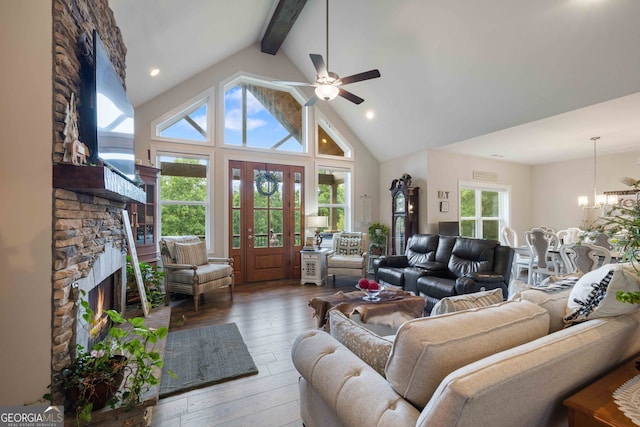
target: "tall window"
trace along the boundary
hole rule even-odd
[[[508,201],[509,193],[507,187],[484,187],[461,184],[460,189],[460,235],[468,237],[498,240],[501,228],[508,222]]]
[[[350,172],[347,170],[333,169],[319,169],[318,174],[318,215],[329,217],[329,229],[335,231],[350,230],[350,198],[349,194],[350,184]]]
[[[264,86],[253,80],[241,79],[226,86],[224,97],[224,144],[244,148],[254,148],[286,152],[302,153],[306,151],[303,141],[303,107],[290,92]]]
[[[174,155],[161,155],[159,159],[161,172],[160,179],[160,220],[162,236],[185,235],[196,235],[202,237],[207,237],[207,241],[211,241],[207,235],[207,220],[210,210],[209,202],[208,179],[209,160],[205,157]]]

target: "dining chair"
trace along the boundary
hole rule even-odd
[[[514,248],[515,252],[512,269],[515,271],[515,278],[518,278],[520,276],[522,269],[528,269],[530,261],[530,256],[522,254],[519,250],[518,239],[517,233],[512,227],[504,226],[501,233],[503,242],[506,245]]]
[[[611,262],[611,255],[610,251],[602,247],[587,243],[571,243],[560,246],[560,255],[562,259],[565,273],[580,273],[584,274],[597,268],[601,265],[607,264]]]
[[[528,284],[533,285],[539,283],[539,280],[534,281],[534,279],[540,279],[542,275],[550,276],[551,275],[558,275],[560,271],[560,263],[557,254],[550,251],[550,249],[557,249],[558,245],[558,238],[555,233],[538,228],[534,228],[524,233],[525,240],[530,250],[531,255],[528,270]]]
[[[569,228],[558,231],[557,234],[560,244],[568,244],[575,243],[579,242],[580,238],[584,233],[584,231],[577,227],[569,227]]]
[[[602,232],[591,232],[586,235],[585,241],[592,244],[603,247],[610,251],[614,249],[613,245],[609,242],[609,237],[606,233]]]

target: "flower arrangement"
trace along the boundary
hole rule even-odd
[[[63,389],[67,392],[67,408],[75,412],[77,425],[91,422],[91,412],[107,405],[113,408],[120,406],[129,409],[141,402],[141,396],[153,386],[160,383],[155,374],[155,369],[162,367],[163,362],[154,345],[168,334],[168,327],[152,328],[145,326],[143,318],[126,319],[115,310],[105,310],[112,324],[105,339],[96,343],[90,350],[78,344],[75,357],[70,365],[63,370],[61,380]],[[87,327],[92,328],[96,322],[93,311],[86,300],[81,300],[80,304],[84,310],[81,317]]]
[[[369,239],[371,244],[370,247],[374,255],[382,255],[385,251],[386,240],[389,230],[387,226],[377,222],[375,222],[370,225],[368,229]]]

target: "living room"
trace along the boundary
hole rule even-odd
[[[5,140],[14,142],[4,144],[2,192],[5,199],[2,221],[2,251],[5,255],[2,307],[2,319],[15,327],[3,329],[2,339],[11,350],[2,373],[15,388],[3,388],[0,403],[18,405],[35,401],[46,391],[46,385],[50,382],[52,297],[58,290],[52,288],[52,228],[51,205],[52,131],[61,132],[52,123],[52,8],[49,2],[16,2],[3,3],[3,27],[8,29],[10,37],[3,37],[3,51],[7,58],[21,58],[10,63],[4,86],[3,108],[6,124],[2,131]],[[550,162],[534,166],[447,152],[445,148],[421,149],[402,156],[379,161],[340,115],[328,105],[319,104],[321,113],[349,142],[354,149],[353,164],[353,230],[366,230],[360,196],[371,196],[371,218],[389,224],[390,203],[389,184],[403,173],[410,173],[415,185],[421,187],[420,212],[420,231],[435,232],[439,221],[457,220],[457,195],[459,181],[472,182],[474,170],[498,175],[498,182],[511,187],[511,226],[520,231],[542,223],[561,228],[580,224],[583,213],[576,203],[578,195],[591,194],[593,181],[593,163],[590,142],[591,133],[584,135],[584,154],[579,158],[562,162]],[[287,57],[264,55],[255,44],[204,70],[181,84],[136,108],[137,129],[143,129],[136,137],[136,158],[147,159],[147,149],[154,154],[166,146],[152,141],[148,130],[154,120],[228,78],[238,70],[257,75],[269,74],[283,80],[304,81],[308,80]],[[619,178],[626,176],[638,177],[638,160],[640,153],[636,145],[631,151],[598,155],[598,188],[602,190],[622,190]],[[214,194],[226,194],[225,172],[230,150],[216,149],[213,158]],[[212,230],[226,230],[224,203],[215,203]],[[210,253],[223,255],[228,251],[228,240],[215,237]],[[450,192],[448,212],[440,212],[438,191]],[[310,182],[314,182],[314,159],[308,159],[304,161]],[[315,212],[313,197],[308,197],[307,214]],[[633,92],[619,93],[611,98],[634,97]],[[606,144],[606,133],[603,129],[601,147]],[[271,156],[274,163],[284,162],[277,156]]]

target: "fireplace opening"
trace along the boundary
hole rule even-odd
[[[94,344],[105,339],[111,326],[111,322],[105,311],[114,309],[114,286],[115,284],[114,275],[110,275],[96,286],[88,292],[88,302],[90,307],[94,314],[93,324],[90,327],[88,341],[88,348],[92,348]]]

